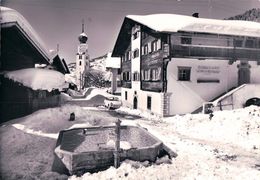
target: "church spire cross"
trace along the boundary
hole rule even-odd
[[[82,34],[84,31],[84,19],[82,19]]]

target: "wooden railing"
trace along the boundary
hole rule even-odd
[[[256,60],[260,59],[260,49],[252,48],[231,47],[217,46],[210,46],[206,47],[201,45],[190,45],[184,44],[186,45],[172,45],[171,52],[171,56],[174,57],[185,57],[206,58],[227,59],[239,59]]]
[[[131,88],[132,86],[132,85],[131,81],[121,81],[122,83],[122,87],[127,88]]]
[[[163,82],[159,81],[142,81],[141,84],[141,89],[144,90],[150,91],[161,92],[163,91]]]

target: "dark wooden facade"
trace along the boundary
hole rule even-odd
[[[121,76],[122,82],[121,80],[122,87],[127,88],[131,88],[132,86],[131,77],[131,55],[132,57],[131,50],[131,42],[129,42],[129,46],[128,47],[125,51],[125,52],[121,57]],[[128,56],[127,52],[130,52],[130,55]],[[128,76],[129,76],[127,79],[127,73],[129,73]],[[128,59],[129,57],[130,59]]]
[[[148,54],[143,54],[141,51],[141,64],[140,68],[141,76],[141,88],[142,90],[159,92],[163,92],[165,88],[165,83],[166,79],[164,75],[163,77],[164,61],[164,52],[163,47],[167,42],[167,36],[163,34],[159,33],[155,33],[151,32],[152,31],[147,28],[142,28],[141,42],[141,46],[143,47],[148,44],[159,39],[160,39],[160,47],[157,51],[148,52]],[[159,77],[155,80],[154,81],[151,77],[151,70],[156,69],[157,69],[160,68],[160,72],[158,75]],[[145,71],[146,71],[149,70],[149,74],[150,78],[149,79],[145,79]],[[146,34],[146,35],[143,34],[147,33]]]
[[[59,97],[60,92],[58,90],[54,90],[50,92],[49,92],[45,90],[33,90],[9,79],[5,78],[2,75],[0,78],[1,87],[0,85],[0,94],[1,98],[0,105],[0,119],[0,123],[2,123],[8,120],[15,118],[21,117],[29,114],[35,111],[40,109],[54,107],[60,105],[60,95]]]
[[[43,64],[50,65],[49,58],[47,55],[49,53],[43,51],[24,31],[17,22],[8,22],[1,25],[1,43],[0,66],[0,73],[1,71],[0,80],[0,123],[11,119],[20,117],[31,113],[39,109],[57,106],[60,102],[60,99],[58,90],[53,91],[49,92],[45,90],[34,90],[4,77],[3,72],[6,71],[13,71],[21,69],[30,68],[34,68],[36,64]]]
[[[34,68],[34,67],[36,63],[50,65],[48,57],[45,57],[29,38],[24,34],[22,29],[20,29],[19,25],[14,23],[11,23],[7,26],[2,25],[1,28],[1,47],[0,66],[0,70],[5,70],[9,71],[21,69],[26,68]]]
[[[183,33],[175,33],[171,34],[171,53],[170,53],[172,57],[189,58],[209,59],[232,60],[248,60],[255,61],[260,59],[260,38],[245,37],[222,35],[218,35],[202,33]]]

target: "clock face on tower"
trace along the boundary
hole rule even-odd
[[[87,51],[87,44],[80,44],[78,47],[78,53],[82,53]]]

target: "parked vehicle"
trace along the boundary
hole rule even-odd
[[[105,107],[107,107],[109,109],[115,109],[119,108],[122,104],[118,97],[106,97],[104,101]]]
[[[255,98],[251,98],[246,101],[245,106],[246,107],[250,106],[251,105],[260,106],[260,98],[254,97]]]

